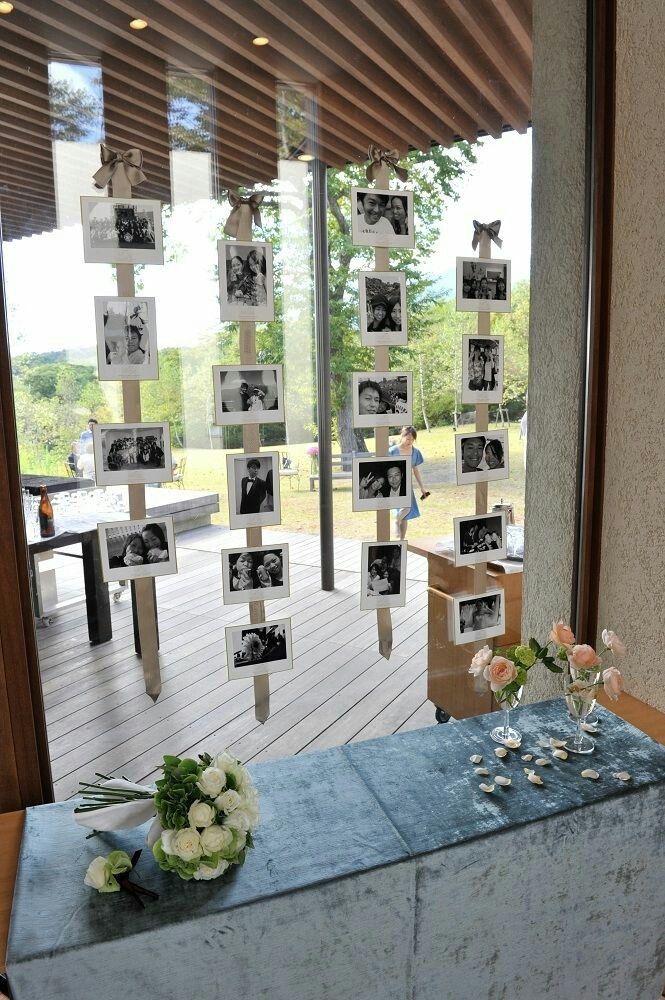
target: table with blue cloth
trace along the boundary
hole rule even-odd
[[[168,1000],[185,996],[194,1000],[452,1000],[569,998],[573,1000],[655,1000],[665,980],[665,748],[602,708],[596,752],[559,761],[536,744],[539,739],[566,735],[572,729],[562,698],[520,708],[510,718],[523,733],[522,747],[499,761],[489,734],[495,714],[250,767],[261,798],[262,821],[245,865],[212,882],[183,881],[160,870],[146,849],[134,875],[160,896],[141,911],[128,893],[100,894],[82,884],[85,869],[96,855],[142,847],[147,827],[89,838],[72,820],[72,802],[27,809],[8,945],[7,973],[14,1000]],[[480,753],[490,773],[510,776],[512,785],[484,794],[469,757]],[[521,756],[527,752],[548,757],[541,788],[527,781]],[[582,778],[580,771],[591,766],[601,775],[597,781]],[[632,776],[624,783],[612,775],[625,770]]]

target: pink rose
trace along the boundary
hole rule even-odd
[[[619,670],[615,667],[609,667],[604,670],[602,675],[604,688],[606,694],[611,700],[616,701],[624,689],[622,676]]]
[[[475,653],[472,659],[471,665],[468,672],[476,677],[481,674],[491,661],[492,657],[492,651],[487,644],[483,648]]]
[[[561,621],[554,623],[550,635],[550,641],[567,649],[573,646],[575,642],[575,637],[570,627]]]
[[[574,645],[569,652],[569,661],[575,668],[583,670],[592,670],[600,666],[601,661],[593,647],[587,644],[581,644],[579,645]]]
[[[619,637],[612,630],[603,630],[602,635],[602,640],[605,646],[612,651],[613,655],[622,656],[626,654],[626,647]]]
[[[502,656],[494,656],[484,670],[484,678],[489,681],[492,691],[498,691],[513,681],[517,675],[517,669],[514,663],[508,659]]]

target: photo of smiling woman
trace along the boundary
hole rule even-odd
[[[395,346],[407,344],[406,276],[404,272],[394,271],[390,272],[363,271],[359,273],[359,321],[361,341],[364,346]]]
[[[130,580],[143,577],[158,576],[176,573],[175,538],[172,517],[164,515],[157,520],[147,518],[143,520],[103,522],[98,525],[98,534],[103,577],[105,581]]]
[[[506,430],[494,430],[481,433],[468,432],[455,435],[457,485],[505,479],[509,477],[510,473],[508,457],[508,434]]]
[[[351,194],[352,237],[354,245],[361,246],[396,247],[411,248],[415,247],[413,213],[413,192],[409,190],[398,191],[386,189],[352,187]]]
[[[354,427],[364,428],[397,426],[409,421],[412,413],[412,372],[355,372],[352,377],[352,393],[354,408]]]

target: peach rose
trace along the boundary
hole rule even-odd
[[[604,689],[606,694],[611,700],[616,701],[624,689],[622,676],[619,670],[615,666],[604,669],[602,674]]]
[[[517,675],[517,669],[514,663],[508,659],[502,656],[494,656],[489,664],[485,667],[484,674],[485,679],[489,681],[492,691],[498,691],[513,681]]]
[[[579,645],[574,645],[568,654],[571,665],[577,669],[586,670],[593,670],[601,665],[601,661],[593,647],[587,644],[581,644]]]
[[[468,672],[474,676],[479,676],[489,664],[492,658],[492,651],[487,644],[483,648],[475,653],[472,659],[471,665]]]
[[[550,635],[550,641],[567,649],[573,646],[575,642],[575,637],[570,627],[560,620],[558,623],[553,623],[552,629]]]
[[[613,654],[617,656],[623,656],[626,652],[626,647],[620,638],[611,630],[603,630],[602,635],[602,640],[605,646],[612,651]]]

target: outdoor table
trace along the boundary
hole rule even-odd
[[[91,489],[96,486],[92,479],[54,476],[41,476],[30,474],[21,474],[21,487],[32,495],[40,496],[40,486],[45,485],[49,494],[71,491],[81,489]]]
[[[234,997],[280,1000],[454,1000],[503,996],[523,1000],[552,996],[636,1000],[658,996],[663,983],[662,955],[665,949],[665,841],[661,829],[665,798],[665,748],[602,708],[597,750],[591,755],[559,761],[535,745],[538,738],[569,733],[571,726],[562,698],[516,709],[513,722],[523,734],[523,747],[499,763],[489,733],[497,716],[489,715],[249,767],[260,794],[262,821],[244,866],[213,882],[185,882],[160,870],[146,849],[134,876],[161,895],[142,911],[127,894],[100,895],[82,883],[86,867],[96,855],[143,847],[147,827],[90,838],[72,821],[72,801],[27,809],[8,944],[7,971],[14,1000],[54,997],[105,1000],[123,996],[154,1000],[183,996],[206,1000]],[[485,795],[468,757],[480,752],[492,774],[502,770],[512,778],[512,786]],[[520,754],[527,750],[550,757],[541,788],[526,781]],[[601,772],[598,782],[580,777],[586,766]],[[625,769],[633,776],[625,784],[612,775]]]

